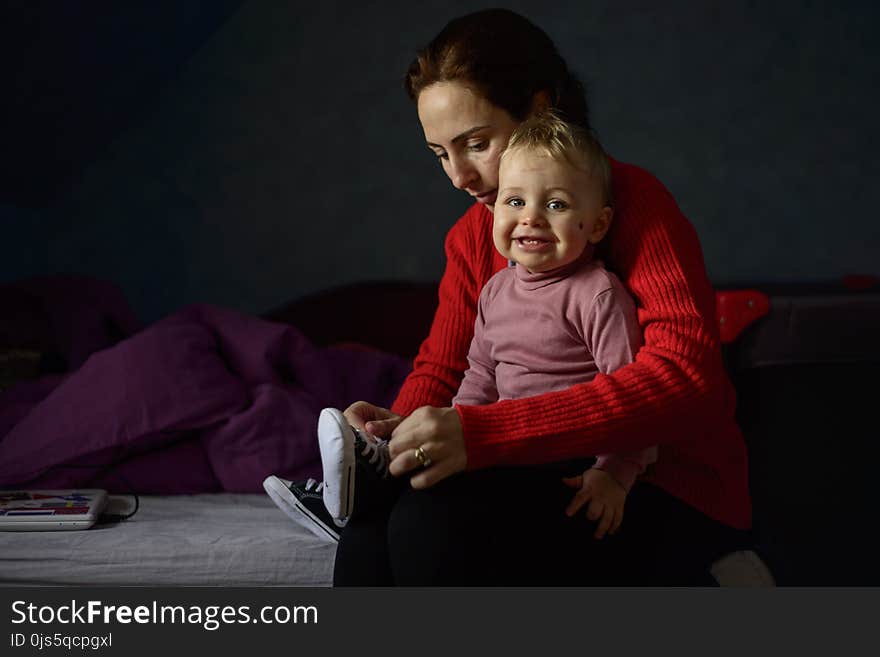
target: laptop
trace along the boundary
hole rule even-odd
[[[0,531],[50,531],[87,529],[93,526],[108,503],[107,491],[100,489],[66,489],[62,490],[0,490]]]

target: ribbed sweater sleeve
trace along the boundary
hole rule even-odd
[[[485,228],[484,222],[478,220],[479,208],[474,206],[455,224],[448,234],[445,243],[446,267],[438,289],[438,306],[429,335],[422,344],[414,362],[413,370],[404,383],[391,410],[399,414],[407,415],[420,406],[448,407],[457,391],[468,364],[467,355],[474,332],[478,298],[483,284],[493,274],[491,253],[481,253],[478,244],[482,243],[478,231]],[[483,256],[475,260],[474,252]]]

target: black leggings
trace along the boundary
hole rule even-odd
[[[569,519],[563,512],[576,491],[561,484],[561,477],[584,472],[590,461],[543,466],[499,468],[457,474],[424,491],[413,490],[406,479],[378,483],[359,480],[354,514],[340,537],[334,572],[334,586],[380,586],[403,585],[434,586],[695,586],[716,584],[708,571],[714,559],[746,545],[748,536],[718,523],[655,486],[639,481],[627,497],[622,526],[616,534],[597,541],[592,536],[596,526],[582,512]]]

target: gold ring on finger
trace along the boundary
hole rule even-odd
[[[415,456],[421,467],[424,468],[428,467],[432,464],[431,460],[425,453],[422,446],[415,449]]]

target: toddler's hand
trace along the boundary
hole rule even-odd
[[[579,489],[566,509],[566,515],[570,517],[576,514],[585,504],[590,503],[585,515],[592,521],[598,521],[594,537],[599,540],[604,537],[606,533],[613,535],[620,527],[623,517],[625,499],[627,494],[624,488],[612,477],[605,471],[590,467],[584,474],[573,477],[563,478],[563,483],[571,488]]]

